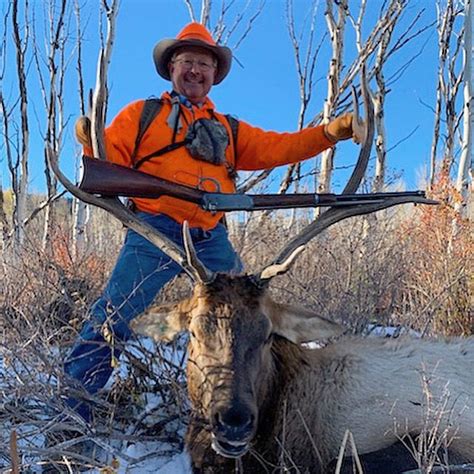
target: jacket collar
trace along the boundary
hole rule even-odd
[[[178,97],[180,104],[192,110],[193,104],[184,96],[179,94],[173,90],[174,91],[168,92],[163,92],[161,99],[172,103],[173,98]],[[203,103],[194,106],[203,109],[210,109],[214,110],[215,107],[212,101],[207,96]]]

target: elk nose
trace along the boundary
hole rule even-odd
[[[226,409],[217,410],[214,415],[214,427],[217,432],[226,436],[225,438],[237,440],[246,438],[253,430],[255,416],[247,409],[243,409],[242,407],[231,407]]]

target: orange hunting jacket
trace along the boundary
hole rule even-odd
[[[281,133],[266,131],[239,120],[237,143],[233,143],[232,133],[228,122],[224,115],[217,113],[211,99],[207,99],[201,107],[180,105],[182,128],[176,136],[176,141],[183,140],[189,124],[200,118],[217,118],[227,129],[230,143],[226,151],[227,162],[236,170],[260,170],[297,162],[314,156],[333,145],[324,134],[322,125],[292,133]],[[184,146],[160,156],[151,158],[140,166],[140,171],[181,184],[198,188],[208,191],[217,191],[215,182],[219,183],[221,192],[228,193],[235,192],[235,185],[225,165],[216,165],[193,158]],[[118,164],[132,167],[131,156],[134,150],[140,117],[144,104],[144,100],[139,100],[128,105],[117,115],[105,132],[105,142],[107,159]],[[208,230],[214,228],[222,217],[223,212],[213,213],[205,211],[195,204],[167,196],[154,199],[133,198],[137,210],[153,213],[164,213],[180,223],[187,219],[191,227],[199,227]],[[135,161],[172,143],[173,129],[166,123],[171,110],[171,95],[165,92],[162,96],[162,107],[158,115],[146,131],[140,143]],[[86,149],[84,153],[92,153]]]

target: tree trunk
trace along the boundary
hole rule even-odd
[[[472,13],[472,0],[465,0],[464,25],[464,34],[463,51],[464,55],[463,68],[464,95],[463,118],[462,149],[459,164],[456,182],[456,189],[459,194],[459,199],[455,205],[455,209],[460,213],[462,217],[466,217],[467,206],[469,195],[469,178],[473,168],[472,157],[472,139],[474,115],[472,109],[473,102],[472,81]]]
[[[18,0],[13,0],[12,20],[13,34],[16,53],[16,62],[18,82],[20,97],[20,109],[21,129],[19,159],[19,164],[16,168],[18,188],[14,189],[15,199],[15,204],[13,212],[13,221],[15,232],[15,243],[17,247],[23,242],[24,236],[24,222],[26,219],[28,191],[29,168],[28,164],[29,152],[29,136],[28,103],[25,56],[29,41],[28,18],[25,19],[24,38],[20,37],[20,23],[18,17]],[[28,1],[25,1],[25,17],[28,15]]]

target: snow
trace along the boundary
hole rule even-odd
[[[89,470],[87,474],[103,473],[126,474],[166,473],[181,474],[191,473],[189,457],[182,449],[187,420],[179,416],[177,407],[173,406],[172,395],[165,393],[167,400],[163,400],[162,393],[154,393],[153,389],[157,380],[175,380],[177,384],[184,384],[183,368],[186,362],[183,340],[179,345],[163,345],[157,348],[151,340],[144,338],[127,345],[126,354],[122,356],[105,389],[109,391],[118,380],[126,380],[130,373],[130,356],[147,362],[147,367],[151,367],[154,376],[149,382],[149,392],[140,393],[129,419],[114,421],[114,428],[111,436],[94,433],[90,437],[99,453],[96,458],[101,460],[102,469],[97,468]],[[25,387],[25,381],[38,390],[44,387],[53,393],[58,379],[26,366],[25,361],[14,349],[10,351],[2,347],[0,351],[0,422],[2,426],[0,433],[0,474],[8,474],[11,467],[9,442],[11,433],[15,432],[18,438],[17,449],[23,468],[27,466],[25,472],[40,473],[49,456],[45,455],[45,429],[53,424],[54,420],[41,400],[48,399]],[[157,436],[146,432],[147,427],[151,428],[166,421]],[[53,449],[73,450],[74,444],[66,440]],[[26,415],[25,421],[14,415],[19,406]],[[161,363],[155,363],[154,356],[159,351]],[[55,347],[50,353],[59,358],[59,352]],[[65,472],[76,472],[72,466],[71,471],[64,467]],[[99,430],[104,430],[105,426],[95,426]],[[23,389],[21,396],[17,393]]]
[[[154,377],[147,381],[150,391],[140,394],[130,419],[121,420],[117,426],[114,418],[114,431],[110,438],[103,436],[92,436],[93,441],[102,448],[100,457],[104,470],[94,469],[86,473],[145,474],[149,473],[170,474],[187,474],[191,472],[189,456],[182,449],[184,436],[186,429],[186,421],[180,414],[172,395],[163,399],[162,394],[152,392],[156,381],[173,379],[184,385],[184,374],[183,369],[186,363],[185,339],[174,345],[161,345],[158,349],[150,339],[144,338],[129,344],[126,351],[130,355],[122,357],[106,388],[111,389],[113,383],[119,379],[126,380],[130,373],[129,356],[147,361],[147,367],[152,367]],[[3,440],[0,432],[0,440],[5,448],[9,446],[9,435],[14,429],[18,436],[18,451],[23,463],[29,465],[28,472],[41,473],[41,450],[44,450],[44,425],[51,421],[42,411],[41,403],[34,399],[26,401],[25,413],[35,414],[35,423],[20,422],[13,417],[6,416],[8,403],[12,400],[16,403],[19,397],[23,402],[25,398],[11,392],[11,387],[17,385],[21,389],[21,370],[30,374],[35,371],[22,365],[21,359],[15,368],[15,359],[7,350],[0,354],[0,421],[3,425]],[[380,337],[397,337],[402,334],[420,338],[414,331],[398,328],[373,325],[367,327],[364,335]],[[9,453],[0,453],[0,474],[8,473],[10,465]],[[142,428],[159,426],[163,425],[158,434],[136,435],[138,425]],[[37,372],[37,384],[45,383],[45,375]],[[156,363],[154,355],[160,353],[162,363]],[[307,346],[317,350],[319,344],[311,343]],[[49,382],[53,386],[56,382],[56,377],[50,377]],[[7,365],[5,358],[11,357]],[[65,448],[70,445],[65,441]]]

